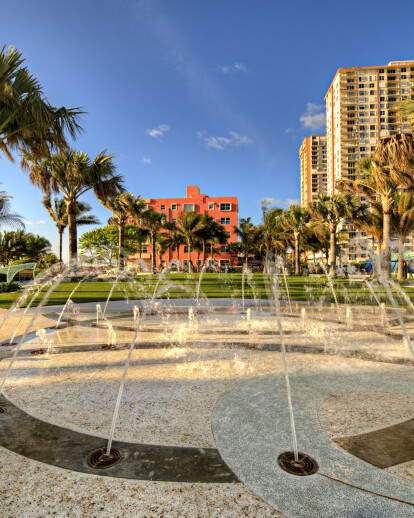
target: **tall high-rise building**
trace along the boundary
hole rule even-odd
[[[301,205],[304,206],[317,198],[318,194],[327,192],[327,168],[326,145],[326,135],[313,135],[304,139],[299,151],[301,172]]]
[[[357,177],[356,164],[361,158],[370,156],[375,150],[381,138],[398,133],[411,132],[410,121],[399,118],[396,110],[400,102],[412,97],[414,84],[414,61],[394,61],[385,66],[342,68],[338,70],[325,96],[326,106],[327,166],[327,189],[329,194],[336,192],[336,184],[343,177],[354,181]],[[370,247],[365,235],[353,228],[349,227],[348,261],[365,259]]]

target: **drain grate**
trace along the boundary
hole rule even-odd
[[[0,414],[5,414],[7,411],[8,410],[4,407],[0,407]]]
[[[106,449],[102,448],[91,452],[87,459],[87,462],[89,466],[95,469],[104,469],[112,467],[121,462],[124,458],[124,450],[117,448],[111,448],[110,455],[106,455]]]
[[[41,355],[46,354],[46,349],[38,349],[31,351],[30,355]]]
[[[117,348],[117,346],[113,344],[109,344],[111,345],[104,345],[103,344],[102,349],[106,350],[115,349]]]
[[[306,476],[314,474],[318,471],[319,467],[316,461],[311,457],[303,453],[298,452],[298,461],[295,460],[294,451],[290,451],[281,454],[278,458],[278,462],[281,468],[285,471],[293,475],[300,476]]]

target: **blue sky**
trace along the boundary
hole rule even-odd
[[[281,2],[274,0],[192,0],[70,0],[7,2],[3,0],[7,23],[2,23],[1,44],[13,45],[23,52],[28,68],[40,81],[48,98],[56,105],[81,106],[88,112],[82,121],[86,132],[73,145],[93,157],[104,147],[115,154],[119,172],[124,175],[127,190],[146,197],[184,197],[186,184],[198,184],[202,192],[215,196],[239,196],[240,217],[251,216],[255,223],[260,223],[262,198],[273,198],[282,206],[299,197],[299,147],[305,135],[324,133],[323,98],[338,67],[381,65],[393,60],[413,59],[412,24],[414,9],[412,1],[400,0],[397,6],[381,0],[371,3],[352,0],[345,3],[314,1]],[[14,196],[13,209],[25,216],[28,231],[45,235],[54,245],[58,242],[55,228],[40,203],[42,195],[19,169],[18,162],[12,164],[0,157],[0,186]],[[93,205],[93,212],[105,223],[110,215],[91,194],[84,199]]]

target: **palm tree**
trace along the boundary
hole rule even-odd
[[[382,139],[378,147],[376,152],[378,159],[388,167],[390,174],[394,174],[403,185],[411,187],[414,186],[414,135],[404,133],[402,134],[398,134]]]
[[[204,228],[202,214],[194,212],[183,212],[179,214],[177,219],[178,227],[184,236],[186,240],[188,249],[188,271],[191,272],[192,270],[191,255],[192,249],[194,246],[195,242],[199,237],[201,233]]]
[[[399,107],[399,114],[403,117],[411,118],[411,124],[414,125],[414,100],[406,100],[401,103]]]
[[[210,244],[211,261],[214,261],[214,255],[215,245],[226,245],[228,242],[228,234],[222,225],[216,222],[213,222],[208,243]]]
[[[52,106],[46,98],[38,81],[31,75],[26,67],[22,67],[24,60],[21,53],[12,46],[7,49],[4,45],[0,52],[0,150],[13,162],[12,152],[18,148],[23,148],[38,159],[48,155],[54,150],[67,148],[66,133],[73,139],[83,130],[79,124],[80,117],[84,112],[77,108],[68,109],[63,107],[59,108]]]
[[[309,204],[309,209],[315,223],[316,228],[323,226],[327,226],[330,234],[330,257],[329,274],[332,278],[336,276],[336,259],[337,235],[338,227],[347,219],[358,220],[364,217],[366,213],[367,206],[361,203],[357,197],[353,193],[341,194],[335,194],[332,196],[322,193],[318,197],[316,201]]]
[[[15,213],[10,213],[10,201],[8,201],[14,197],[8,195],[6,191],[0,191],[0,226],[8,226],[16,228],[24,228],[24,224],[20,215]]]
[[[251,218],[250,217],[246,218],[241,218],[239,226],[233,226],[234,231],[237,235],[242,245],[244,252],[244,262],[247,267],[249,254],[254,248],[256,243],[257,229],[251,222]]]
[[[12,260],[18,259],[22,257],[24,253],[26,246],[26,241],[28,234],[25,234],[23,230],[19,230],[17,231],[5,231],[0,234],[0,263],[4,266],[8,265]]]
[[[401,193],[395,193],[394,198],[394,205],[392,217],[392,228],[394,232],[398,237],[398,280],[402,279],[404,275],[404,239],[414,231],[414,192],[403,192]]]
[[[164,254],[168,251],[169,247],[168,234],[162,233],[161,233],[156,241],[156,249],[158,250],[159,258],[159,262],[160,268],[162,267],[163,259]]]
[[[380,253],[383,236],[383,219],[382,206],[380,202],[372,202],[370,209],[365,216],[360,219],[353,222],[354,226],[361,230],[365,232],[373,238],[377,245],[377,253]]]
[[[59,236],[59,262],[62,262],[62,249],[63,235],[64,231],[68,225],[68,218],[65,200],[62,198],[54,198],[54,202],[52,203],[50,195],[46,195],[42,200],[42,204],[47,210],[52,220],[55,224],[58,230]],[[77,226],[90,225],[97,225],[101,222],[92,214],[85,214],[91,210],[91,206],[87,202],[78,201],[77,206],[76,222]]]
[[[287,249],[281,237],[283,230],[281,224],[281,218],[285,211],[284,209],[277,207],[268,208],[267,203],[262,203],[262,223],[260,227],[266,257],[268,257],[271,250],[282,249]]]
[[[152,268],[153,274],[157,274],[156,259],[156,242],[158,237],[159,237],[162,229],[168,228],[168,224],[166,218],[166,214],[157,212],[151,209],[150,209],[143,212],[139,218],[138,222],[140,226],[144,229],[148,231],[148,233],[152,250]]]
[[[180,258],[180,246],[185,244],[186,240],[184,236],[181,231],[177,228],[173,227],[171,231],[168,235],[165,236],[165,240],[166,240],[168,244],[168,248],[171,248],[172,250],[176,249],[177,253],[177,261],[179,264]]]
[[[116,225],[118,226],[119,236],[119,255],[118,257],[120,270],[124,269],[124,239],[125,225],[128,218],[132,217],[139,218],[143,210],[144,205],[140,197],[135,198],[132,193],[121,192],[114,197],[102,201],[102,203],[107,209],[111,210],[113,215],[108,221],[109,224]]]
[[[68,219],[69,237],[69,261],[77,260],[77,234],[76,217],[78,200],[81,195],[92,189],[97,197],[101,202],[114,197],[122,190],[122,177],[114,173],[116,169],[113,159],[113,154],[106,154],[106,150],[102,150],[92,161],[85,152],[78,152],[74,150],[62,151],[43,159],[38,160],[35,155],[23,150],[22,167],[29,172],[30,181],[48,195],[59,192],[63,195],[66,205]]]
[[[412,180],[410,174],[401,170],[395,168],[381,161],[378,155],[362,159],[358,164],[358,169],[363,176],[362,179],[353,180],[343,179],[338,182],[337,187],[340,192],[352,192],[365,197],[372,203],[380,201],[382,207],[383,219],[382,263],[381,268],[385,276],[389,277],[391,273],[390,246],[392,215],[394,203],[394,194],[400,189],[402,185],[409,185]]]
[[[282,219],[284,230],[292,234],[294,243],[295,259],[295,275],[300,275],[300,241],[302,233],[304,233],[308,227],[311,217],[308,210],[298,205],[291,205],[288,211],[283,214]]]
[[[28,259],[36,262],[40,260],[42,256],[43,256],[51,251],[51,243],[45,238],[38,235],[26,234],[25,247],[23,256]]]
[[[203,257],[202,262],[204,264],[206,260],[206,250],[209,243],[213,246],[215,242],[223,245],[227,243],[228,239],[226,231],[224,226],[214,220],[215,219],[207,214],[203,214],[201,218],[199,231],[198,229],[197,234],[197,238],[200,242],[202,257]],[[198,252],[198,249],[195,245],[195,248]]]

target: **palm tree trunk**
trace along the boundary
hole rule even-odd
[[[63,240],[63,230],[59,229],[59,262],[63,262],[62,259]]]
[[[203,253],[202,251],[203,255],[203,264],[205,264],[205,259],[206,261],[205,254],[206,247],[206,243],[203,239]]]
[[[399,235],[398,244],[398,280],[402,280],[404,276],[404,237]]]
[[[332,226],[329,230],[330,230],[330,256],[329,275],[334,278],[336,275],[336,226]]]
[[[189,239],[187,240],[188,250],[188,271],[191,272],[192,272],[191,255],[191,243]]]
[[[295,275],[300,275],[300,236],[299,232],[295,232],[294,234],[295,246]]]
[[[69,245],[69,263],[73,260],[77,260],[77,236],[76,213],[76,201],[72,201],[67,204],[68,223]]]
[[[155,236],[151,234],[152,255],[152,273],[155,274],[157,273],[156,262],[156,249]]]
[[[123,222],[118,225],[119,235],[119,269],[122,270],[124,269],[124,235],[125,225]]]
[[[392,199],[383,205],[383,231],[382,254],[382,262],[381,266],[385,278],[389,278],[391,275],[391,252],[390,243],[391,233],[392,213],[392,209],[393,201]]]

